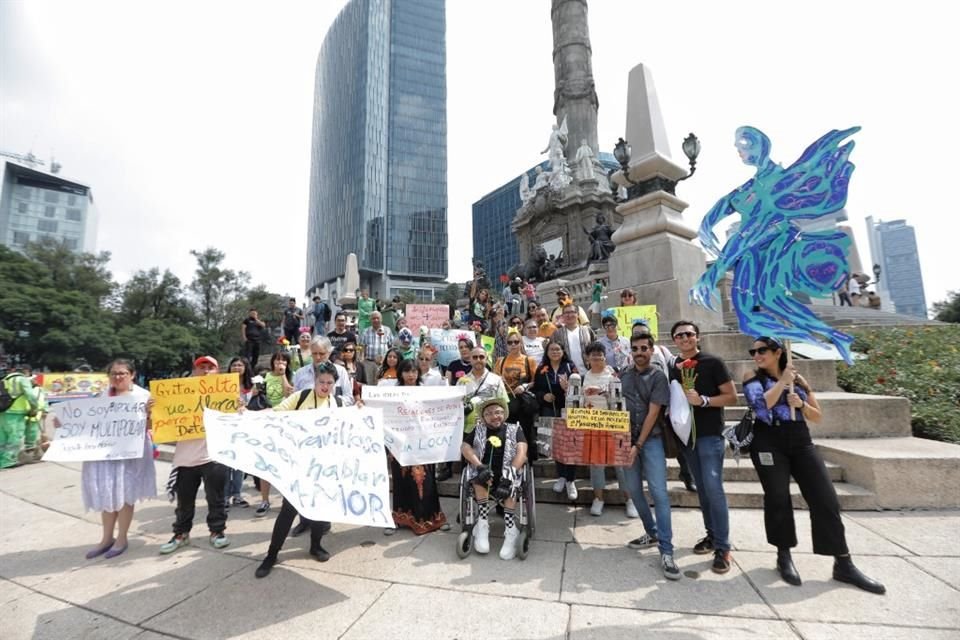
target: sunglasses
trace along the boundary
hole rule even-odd
[[[345,352],[355,352],[355,349],[353,348],[347,348],[342,350]]]
[[[433,359],[429,358],[422,357],[417,359],[420,361],[423,362],[429,362]]]
[[[696,337],[697,334],[694,332],[687,331],[685,332],[679,332],[673,335],[673,339],[686,338],[691,338]]]
[[[765,347],[761,347],[754,349],[749,349],[748,352],[751,357],[755,356],[757,354],[763,355],[771,351],[770,347],[763,346]]]
[[[470,359],[473,360],[486,360],[487,358],[487,356],[470,356]]]
[[[514,340],[511,340],[507,341],[508,346],[509,345],[519,345],[520,343],[520,341]]]
[[[511,326],[523,326],[523,322],[521,321],[513,321],[515,322],[511,322]]]
[[[631,346],[631,352],[635,352],[639,351],[644,353],[651,350],[651,349],[652,348],[647,345],[640,345],[639,347],[635,346]]]

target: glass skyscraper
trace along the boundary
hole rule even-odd
[[[343,275],[348,252],[358,256],[362,286],[386,298],[400,289],[412,289],[422,298],[418,287],[444,280],[447,275],[447,197],[445,11],[444,0],[351,0],[339,14],[325,37],[317,62],[309,212],[306,286],[308,291],[330,284],[336,289]]]
[[[523,173],[509,182],[488,193],[472,205],[473,239],[473,256],[484,263],[485,270],[495,284],[499,276],[507,274],[511,268],[519,263],[519,247],[511,227],[512,221],[521,204],[519,193],[519,186]],[[611,153],[600,152],[598,157],[601,164],[608,172],[621,168]],[[549,160],[545,161],[527,170],[530,185],[534,184],[536,177],[535,171],[538,166],[548,171]],[[551,251],[548,247],[548,253],[558,253]]]
[[[881,270],[879,288],[888,294],[897,313],[927,318],[927,310],[915,233],[914,228],[906,223],[903,219],[886,222],[880,221],[874,222],[872,217],[866,218],[871,251],[874,262],[880,266]]]

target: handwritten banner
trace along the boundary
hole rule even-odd
[[[401,466],[407,466],[459,460],[463,431],[463,400],[465,389],[461,387],[433,386],[422,387],[398,386],[390,388],[363,386],[363,401],[367,407],[383,409],[384,442]]]
[[[420,327],[425,326],[429,328],[441,328],[444,323],[449,321],[449,306],[445,304],[408,304],[405,308],[405,316],[407,320],[407,325],[414,333],[418,332]]]
[[[155,442],[170,442],[203,438],[205,434],[203,419],[204,409],[210,408],[226,413],[236,413],[240,403],[239,377],[237,373],[231,373],[162,380],[154,380],[150,382],[150,392],[155,401],[151,412],[152,426]]]
[[[657,309],[656,305],[634,305],[636,306],[614,307],[610,308],[614,313],[618,322],[618,334],[627,338],[631,337],[633,321],[637,320],[644,320],[650,329],[650,333],[656,338],[658,335],[658,330]]]
[[[630,417],[629,412],[586,408],[568,408],[566,418],[567,428],[572,429],[606,431],[629,432],[630,428]]]
[[[50,409],[60,424],[53,441],[42,460],[68,462],[133,459],[142,457],[145,451],[146,405],[148,398],[146,390],[137,393],[115,397],[103,396],[95,398],[62,401]]]
[[[105,373],[59,372],[38,374],[39,381],[46,394],[47,403],[51,403],[93,397],[106,390],[109,386],[108,377]]]
[[[475,337],[472,333],[468,333],[458,330],[451,330],[431,329],[429,334],[430,344],[437,351],[437,363],[445,367],[460,357],[458,347],[458,340],[460,335],[466,335],[475,341]]]
[[[350,407],[282,412],[265,411],[228,414],[206,408],[203,415],[209,452],[214,460],[264,479],[275,488],[305,517],[314,520],[393,528],[389,490],[390,486],[383,440],[383,417],[380,409]]]
[[[549,426],[552,434],[551,453],[554,460],[570,465],[585,465],[626,466],[632,444],[629,431],[625,432],[608,430],[575,429],[570,427],[569,418],[554,418],[550,420]]]

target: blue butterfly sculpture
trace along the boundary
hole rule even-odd
[[[848,159],[854,145],[853,141],[840,144],[861,128],[831,131],[810,145],[794,164],[785,169],[770,159],[771,140],[757,128],[745,126],[737,129],[735,144],[744,163],[758,168],[754,177],[719,200],[702,220],[699,233],[702,247],[717,258],[689,292],[690,301],[712,309],[717,282],[728,270],[733,270],[732,302],[742,332],[750,336],[768,336],[811,342],[825,338],[837,348],[846,362],[852,363],[850,348],[853,338],[826,324],[793,295],[797,293],[824,298],[841,289],[850,276],[846,257],[851,240],[839,230],[802,231],[794,221],[818,219],[834,213],[845,206],[850,177],[855,167]],[[741,215],[741,227],[721,249],[713,229],[719,221],[734,213]]]

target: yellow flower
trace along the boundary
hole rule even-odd
[[[488,441],[494,448],[498,448],[502,446],[502,443],[500,439],[496,436],[489,436]]]

